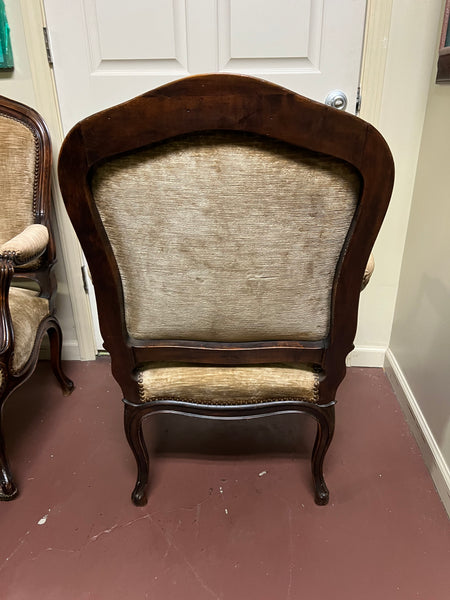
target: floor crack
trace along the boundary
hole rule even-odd
[[[30,533],[30,530],[29,530],[19,539],[17,544],[13,551],[6,557],[4,561],[0,566],[0,572],[5,568],[12,557],[17,553],[24,543],[26,538]]]
[[[150,522],[159,530],[161,534],[164,538],[168,546],[165,556],[167,556],[169,552],[172,548],[178,553],[202,588],[204,589],[216,599],[214,600],[221,600],[221,596],[217,595],[215,591],[211,589],[200,575],[181,549],[174,543],[173,538],[176,532],[178,531],[181,521],[179,521],[176,529],[173,536],[169,536],[165,530],[156,522],[153,519],[151,515],[148,515]]]

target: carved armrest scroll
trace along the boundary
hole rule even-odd
[[[9,306],[9,289],[14,273],[14,266],[12,261],[10,258],[0,257],[0,355],[5,354],[8,350],[12,351],[14,339],[12,321]]]
[[[35,260],[41,256],[46,250],[49,240],[49,233],[46,226],[38,224],[34,224],[27,227],[20,233],[4,244],[0,248],[0,257],[3,259],[8,259],[12,262],[14,266],[22,266]]]

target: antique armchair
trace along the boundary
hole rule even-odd
[[[49,135],[44,122],[35,111],[19,103],[0,96],[0,197],[1,201],[0,236],[0,500],[10,500],[17,496],[18,490],[13,480],[6,456],[1,418],[4,402],[18,386],[31,376],[37,364],[41,342],[45,332],[49,335],[52,367],[65,395],[72,391],[74,385],[63,373],[61,367],[61,353],[62,337],[60,327],[54,313],[56,282],[52,269],[55,263],[55,248],[50,222],[51,194],[50,190],[51,150]]]
[[[329,495],[323,476],[323,459],[333,436],[335,393],[346,372],[345,357],[353,347],[360,290],[366,263],[389,202],[393,179],[393,162],[385,141],[373,127],[359,119],[269,83],[249,77],[221,74],[191,77],[167,85],[85,119],[74,127],[64,142],[59,159],[60,184],[66,206],[89,263],[95,289],[104,344],[110,354],[113,375],[121,387],[124,399],[126,436],[137,462],[138,476],[131,498],[136,505],[145,505],[149,463],[142,430],[143,417],[157,411],[235,419],[287,412],[309,413],[317,422],[317,434],[311,459],[316,503],[326,505]]]

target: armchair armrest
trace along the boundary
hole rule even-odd
[[[365,269],[361,286],[361,291],[366,287],[369,282],[374,270],[375,264],[374,258],[372,253],[371,253]]]
[[[15,266],[21,266],[33,261],[43,254],[47,247],[49,239],[48,229],[44,225],[34,224],[27,227],[20,233],[7,242],[0,246],[0,258],[7,258],[12,261]]]

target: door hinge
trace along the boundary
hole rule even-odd
[[[84,290],[87,295],[89,293],[87,277],[88,277],[86,267],[85,265],[82,265],[81,270],[83,285]]]
[[[47,57],[48,62],[50,67],[53,67],[53,61],[50,43],[47,27],[43,27],[43,32],[46,51]]]
[[[355,111],[355,115],[358,116],[360,112],[361,106],[361,89],[359,86],[357,89],[356,104]]]

